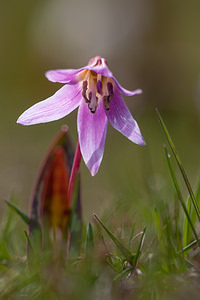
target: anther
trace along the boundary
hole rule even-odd
[[[89,95],[89,99],[91,99],[89,104],[88,105],[89,110],[90,108],[91,113],[95,113],[98,105],[98,99],[95,95],[95,98],[92,98],[92,92],[90,92]]]
[[[99,79],[96,84],[97,92],[102,95],[102,83]]]
[[[110,108],[109,100],[109,96],[104,96],[103,98],[103,102],[106,110],[109,110]]]
[[[113,98],[114,94],[113,89],[113,84],[111,82],[107,82],[107,88],[109,96],[108,101],[110,102]]]
[[[82,89],[82,95],[84,98],[86,103],[89,103],[90,102],[87,97],[86,94],[88,83],[86,79],[84,82],[83,80]]]
[[[90,107],[90,104],[88,104],[88,108],[90,109],[91,113],[95,114],[94,113],[96,112],[97,106],[93,107]]]
[[[87,80],[85,80],[84,82],[83,80],[82,89],[83,87],[83,92],[86,92],[88,84]]]
[[[92,96],[92,92],[90,91],[88,95],[89,100],[88,98],[88,100],[89,102],[87,103],[91,103]]]

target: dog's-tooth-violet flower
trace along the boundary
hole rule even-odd
[[[133,118],[129,110],[125,104],[121,95],[133,96],[142,92],[140,89],[130,91],[122,87],[115,78],[107,65],[107,61],[103,58],[96,56],[89,61],[88,65],[79,69],[64,69],[47,71],[46,75],[47,79],[53,82],[67,83],[62,88],[57,91],[54,95],[34,105],[28,109],[18,118],[17,123],[24,125],[29,125],[57,120],[67,115],[79,106],[77,122],[78,133],[81,152],[83,158],[92,175],[96,174],[99,168],[103,155],[108,121],[117,130],[133,142],[140,145],[145,145],[145,143],[137,123]]]

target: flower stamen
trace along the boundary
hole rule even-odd
[[[109,100],[109,96],[103,96],[103,102],[106,110],[109,110],[110,108]]]
[[[95,83],[96,81],[95,74],[96,76],[95,71],[93,75],[92,71],[89,75],[88,81],[89,85],[88,90],[89,90],[88,95],[88,108],[90,109],[91,113],[95,113],[98,106],[98,97],[96,96],[97,92],[97,88]]]
[[[101,96],[103,94],[102,89],[102,83],[99,79],[96,84],[97,91]]]
[[[98,105],[98,97],[96,97],[96,94],[95,94],[90,91],[89,93],[89,97],[90,103],[89,101],[88,108],[90,109],[91,113],[95,113]]]
[[[110,102],[113,98],[114,94],[113,89],[113,84],[111,82],[107,82],[107,88],[109,96],[108,102],[109,101]]]
[[[101,74],[97,74],[97,84],[96,82],[97,93],[100,93],[98,94],[103,95],[102,85],[102,81],[101,78],[102,80],[102,75]]]
[[[87,80],[84,80],[82,86],[82,95],[85,100],[86,103],[90,103],[90,100],[87,98],[86,93],[88,84]]]

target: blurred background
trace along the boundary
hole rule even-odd
[[[83,162],[81,166],[83,204],[85,221],[89,220],[93,211],[101,215],[106,211],[111,214],[124,207],[124,211],[131,211],[136,220],[148,220],[155,198],[148,196],[156,190],[162,196],[167,189],[174,193],[163,150],[164,137],[155,112],[155,106],[159,109],[166,123],[193,186],[197,183],[199,171],[200,125],[200,0],[170,0],[166,1],[150,0],[87,0],[83,1],[77,0],[0,0],[0,95],[1,99],[0,120],[0,136],[1,140],[0,155],[0,207],[2,212],[6,207],[4,201],[12,195],[18,200],[21,208],[28,213],[30,196],[39,166],[52,140],[59,130],[62,124],[67,124],[70,128],[75,144],[77,139],[76,124],[77,110],[60,121],[27,127],[16,124],[16,120],[23,111],[35,103],[48,97],[58,90],[63,85],[49,82],[43,74],[49,69],[68,68],[78,68],[87,64],[90,58],[99,55],[106,58],[110,68],[121,84],[128,89],[143,88],[143,94],[133,97],[124,97],[125,101],[139,125],[147,144],[146,148],[135,145],[109,126],[106,142],[104,157],[98,174],[92,178]]]

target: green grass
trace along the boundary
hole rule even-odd
[[[81,244],[77,243],[79,248],[70,248],[67,257],[60,257],[53,242],[49,247],[41,247],[40,239],[33,240],[28,233],[29,218],[17,208],[12,198],[7,202],[8,208],[1,221],[0,238],[0,299],[51,299],[85,299],[89,300],[98,299],[112,300],[125,299],[189,299],[199,299],[200,287],[199,283],[200,277],[199,207],[200,203],[200,182],[194,191],[172,140],[161,116],[157,110],[161,126],[172,151],[164,146],[165,159],[171,180],[166,180],[164,192],[159,189],[149,190],[148,196],[153,204],[146,209],[150,210],[151,219],[137,224],[132,214],[133,203],[121,201],[111,203],[101,218],[94,214],[91,222],[83,225]],[[140,194],[134,194],[130,188],[129,195],[136,203],[141,201]],[[72,216],[74,229],[79,220]],[[188,191],[188,196],[182,189],[184,188]],[[29,251],[27,256],[27,243]]]

